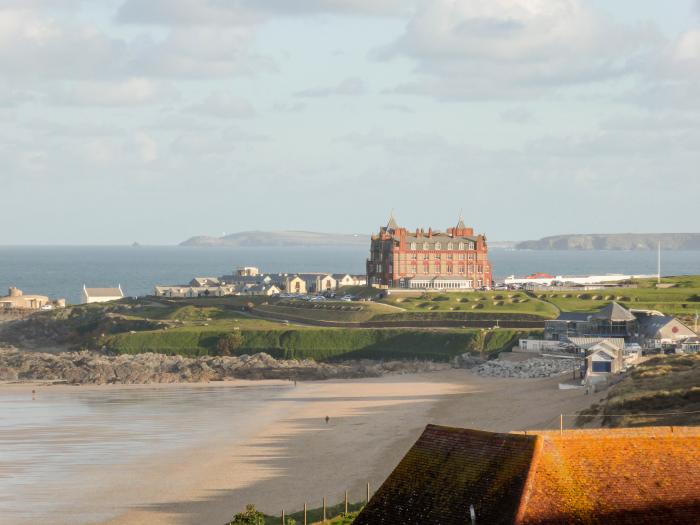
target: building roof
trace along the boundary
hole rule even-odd
[[[567,338],[574,346],[584,349],[588,349],[605,341],[610,344],[619,349],[625,349],[625,342],[624,338],[604,337],[569,337]]]
[[[390,215],[390,217],[386,227],[387,229],[396,230],[399,228],[398,224],[394,216],[393,210]]]
[[[554,279],[555,277],[549,274],[541,272],[538,272],[525,277],[525,279]]]
[[[90,288],[84,287],[84,291],[88,297],[123,297],[124,295],[120,287],[104,288]]]
[[[671,316],[641,316],[638,318],[639,324],[639,331],[642,336],[648,338],[655,338],[660,330],[667,326],[670,322],[677,321],[682,325],[675,317]],[[693,330],[687,329],[692,333]]]
[[[561,436],[558,431],[537,433],[542,441],[538,444],[539,454],[534,459],[534,469],[522,499],[518,523],[525,525],[565,523],[618,524],[665,524],[700,523],[700,469],[689,469],[688,465],[700,465],[700,432],[698,427],[648,428],[637,429],[565,431]]]
[[[591,313],[583,312],[561,312],[556,320],[559,321],[577,321],[575,322],[587,321]]]
[[[612,302],[591,315],[592,319],[612,321],[612,322],[633,321],[637,319],[630,311],[620,305],[616,302]]]
[[[355,521],[354,525],[421,525],[430,524],[453,525],[469,523],[469,506],[473,504],[477,515],[477,523],[504,524],[513,522],[528,473],[535,444],[535,436],[504,434],[429,425]]]
[[[415,233],[406,235],[405,239],[407,243],[415,242],[418,244],[426,243],[429,245],[439,242],[443,243],[452,242],[467,241],[476,242],[478,237],[472,236],[453,236],[445,232],[433,231],[431,237],[426,233],[421,236],[416,236]],[[441,246],[441,249],[446,249],[446,246]]]
[[[466,226],[464,222],[464,218],[462,213],[460,213],[460,214],[457,226],[455,227],[458,229],[466,229]]]
[[[476,523],[533,525],[578,524],[671,524],[700,523],[700,469],[687,468],[700,463],[700,427],[653,427],[626,429],[551,431],[502,434],[429,425],[421,436],[356,519],[354,525],[419,524],[463,525],[470,523],[470,505],[474,506]]]

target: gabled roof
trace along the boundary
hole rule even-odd
[[[393,210],[390,215],[390,217],[386,227],[387,230],[397,230],[399,227],[394,215]]]
[[[600,343],[603,341],[607,341],[618,348],[623,349],[625,348],[625,342],[624,338],[619,338],[609,337],[605,338],[601,337],[568,337],[567,339],[574,345],[582,349],[587,349]]]
[[[535,444],[535,436],[504,434],[429,425],[355,521],[353,525],[424,525],[428,524],[463,525],[469,522],[469,507],[473,504],[477,515],[477,523],[508,524],[513,522],[528,473]]]
[[[687,329],[689,333],[694,333],[691,329],[687,327],[681,322],[674,317],[670,316],[641,316],[638,318],[639,322],[639,330],[641,335],[648,338],[654,338],[660,330],[661,330],[669,324],[675,321],[682,326]]]
[[[620,305],[616,302],[611,302],[597,312],[591,315],[592,319],[612,321],[612,322],[633,321],[637,318],[628,310]]]
[[[700,427],[648,427],[644,428],[558,431],[542,431],[512,434],[501,434],[429,425],[421,436],[356,519],[353,525],[416,525],[420,524],[463,525],[470,523],[470,505],[474,506],[476,523],[491,524],[546,525],[572,524],[671,524],[700,523],[700,469],[689,467],[700,464]]]
[[[537,432],[541,439],[541,451],[523,497],[518,524],[537,525],[567,523],[616,524],[675,524],[700,523],[700,469],[687,466],[700,464],[700,432],[698,427],[650,427],[637,429],[565,431],[561,436],[558,432]]]

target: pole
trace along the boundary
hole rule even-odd
[[[282,525],[286,525],[285,515],[285,511],[283,509],[282,511]]]
[[[560,414],[560,435],[563,435],[563,414]]]
[[[326,523],[326,499],[327,498],[323,497],[323,523]]]
[[[366,493],[367,499],[367,503],[369,503],[370,497],[370,484],[371,483],[367,482],[367,491],[366,489],[367,495]]]
[[[304,505],[303,516],[303,521],[304,525],[308,525],[307,522],[307,504],[305,501]]]
[[[344,510],[345,514],[349,513],[348,512],[348,493],[346,489],[345,494],[344,503],[345,501]]]
[[[661,242],[660,239],[658,243],[657,264],[657,272],[658,270],[657,279],[657,283],[661,283]]]

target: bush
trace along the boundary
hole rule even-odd
[[[240,331],[236,331],[224,334],[217,340],[215,355],[222,356],[230,356],[234,354],[236,350],[242,347],[244,343],[244,338]]]
[[[255,506],[250,504],[246,506],[246,510],[242,513],[236,514],[229,523],[228,525],[265,525],[265,517],[263,513],[256,510]]]

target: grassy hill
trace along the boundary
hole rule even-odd
[[[667,425],[700,425],[700,354],[685,356],[667,356],[654,358],[638,366],[619,383],[611,387],[604,401],[583,412],[584,416],[598,415],[602,417],[602,425],[613,427]],[[672,413],[685,412],[685,414],[656,416],[642,415],[645,414]],[[580,417],[576,423],[582,424],[588,421],[589,417]],[[690,415],[686,412],[697,412]]]
[[[662,286],[671,286],[666,288],[657,288],[655,280],[638,280],[632,282],[637,288],[617,288],[577,292],[555,292],[541,291],[533,292],[532,296],[542,301],[549,302],[563,311],[591,311],[601,308],[611,301],[616,301],[630,309],[656,310],[668,315],[674,315],[689,320],[693,317],[696,311],[700,312],[700,276],[681,276],[679,277],[669,277],[662,279]]]
[[[423,313],[427,314],[443,312],[461,313],[531,315],[543,318],[555,318],[558,313],[557,308],[549,303],[527,295],[523,292],[509,291],[511,292],[489,292],[407,293],[393,294],[380,301],[385,304],[397,307],[414,314]],[[433,314],[432,318],[437,317]]]

